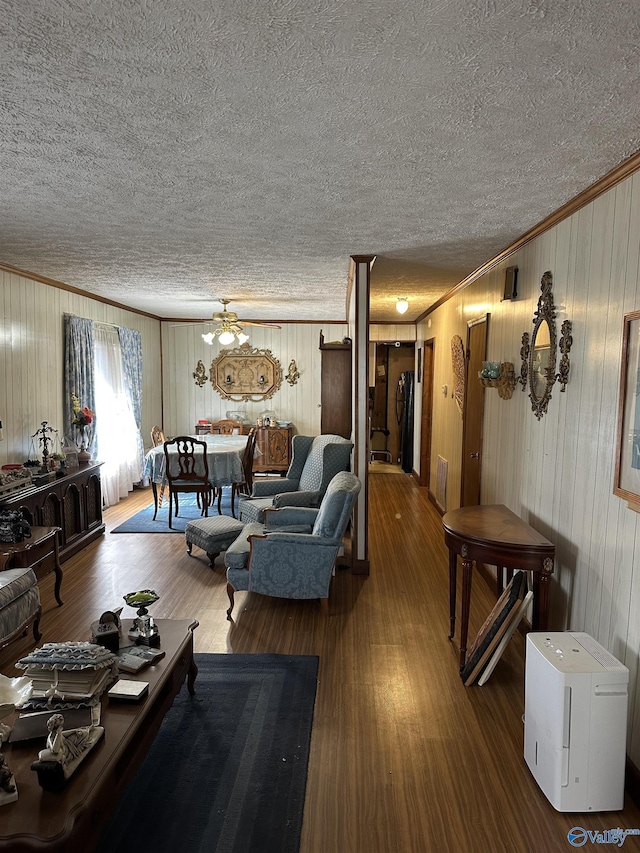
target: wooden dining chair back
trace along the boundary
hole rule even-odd
[[[210,432],[216,434],[239,435],[242,433],[243,425],[239,422],[228,419],[225,419],[212,423],[210,427]]]
[[[175,501],[175,514],[177,518],[179,511],[178,494],[183,493],[197,494],[201,501],[202,515],[208,517],[209,495],[210,487],[207,454],[207,445],[205,441],[201,441],[190,436],[179,436],[164,442],[165,466],[165,473],[169,490],[169,527],[172,528],[172,512]]]
[[[151,437],[153,448],[164,444],[165,440],[165,436],[162,430],[158,425],[154,425],[151,430]]]
[[[251,428],[248,434],[245,448],[242,459],[243,480],[232,484],[231,506],[233,518],[235,516],[235,500],[237,495],[241,494],[250,495],[253,487],[253,469],[256,438],[256,428]]]
[[[150,433],[153,447],[157,447],[163,445],[166,439],[161,427],[154,425],[152,428]],[[157,488],[155,484],[153,484],[154,492],[154,502],[155,506],[154,521],[159,507],[161,507],[165,497],[166,489],[165,485],[161,485],[159,491],[159,496],[157,493]]]

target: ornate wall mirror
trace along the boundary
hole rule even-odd
[[[526,331],[523,336],[521,353],[522,363],[520,379],[524,389],[528,386],[532,409],[538,420],[546,413],[554,384],[558,379],[562,385],[561,392],[565,392],[569,371],[569,360],[568,355],[572,342],[570,321],[565,320],[562,326],[562,337],[560,343],[560,348],[562,355],[558,373],[556,373],[557,347],[556,314],[552,290],[552,273],[548,271],[543,274],[541,281],[541,293],[533,319],[533,330],[530,337]]]
[[[245,343],[231,350],[221,350],[219,356],[211,363],[210,380],[213,387],[223,398],[235,401],[260,401],[271,398],[282,384],[282,369],[280,363],[269,350],[252,348],[249,343]]]

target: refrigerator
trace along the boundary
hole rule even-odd
[[[400,454],[402,470],[407,473],[411,473],[413,469],[413,443],[415,379],[414,371],[405,371],[400,375],[396,392],[396,416],[399,427],[400,441]]]

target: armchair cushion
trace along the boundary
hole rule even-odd
[[[240,569],[246,571],[251,545],[250,540],[250,536],[262,536],[268,534],[270,529],[261,523],[245,524],[242,531],[228,548],[225,554],[224,562],[227,568]],[[293,533],[310,533],[312,529],[311,524],[303,524],[282,526],[281,530],[286,530]]]

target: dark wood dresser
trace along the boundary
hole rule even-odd
[[[101,462],[94,462],[72,469],[63,477],[17,491],[0,500],[0,509],[19,510],[33,527],[59,527],[59,558],[62,563],[90,542],[103,534],[105,527],[102,517],[102,502],[100,472]]]

